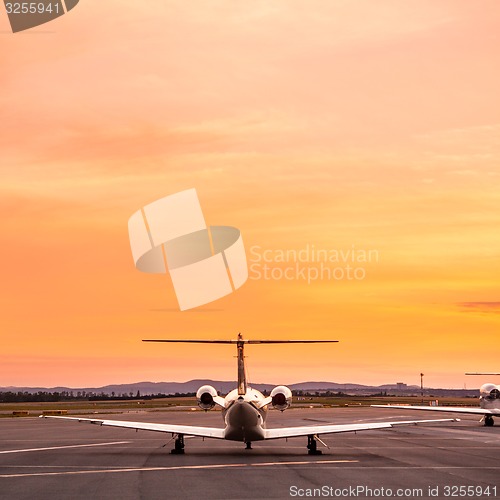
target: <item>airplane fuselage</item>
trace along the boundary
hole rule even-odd
[[[261,403],[265,400],[265,396],[259,391],[248,387],[243,395],[239,394],[237,389],[230,392],[225,398],[225,407],[222,411],[222,415],[226,426],[224,436],[226,440],[241,441],[248,443],[265,439],[264,432],[266,416],[267,416],[267,405],[261,406]]]
[[[226,406],[222,411],[222,417],[226,426],[224,433],[224,438],[233,441],[242,441],[246,443],[253,441],[260,441],[264,439],[264,431],[267,413],[267,405],[259,408],[260,403],[265,399],[262,393],[249,387],[244,395],[238,394],[237,390],[231,391],[226,397]]]

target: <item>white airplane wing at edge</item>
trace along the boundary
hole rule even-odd
[[[74,420],[81,422],[89,423],[101,426],[108,426],[160,432],[210,438],[224,439],[224,429],[218,428],[202,427],[154,423],[136,422],[113,420],[93,419],[74,417],[68,417],[50,416],[42,415],[41,418],[47,418],[69,420]]]
[[[414,425],[422,423],[445,422],[451,422],[458,421],[458,419],[434,419],[430,420],[402,421],[371,423],[349,424],[338,424],[315,426],[308,426],[298,427],[265,429],[265,439],[273,439],[314,435],[330,434],[334,433],[353,432],[369,430],[387,429],[397,425]]]
[[[401,409],[406,410],[412,410],[435,411],[455,413],[473,414],[482,415],[500,415],[500,410],[494,409],[493,410],[487,409],[478,408],[456,407],[423,406],[416,406],[394,405],[371,405],[372,407],[381,408]]]

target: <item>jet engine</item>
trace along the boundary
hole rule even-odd
[[[276,409],[283,411],[288,408],[291,404],[292,400],[292,392],[288,387],[284,386],[276,386],[272,391],[270,395],[272,399],[272,406]]]
[[[484,384],[480,389],[480,395],[481,399],[485,399],[489,401],[500,399],[500,392],[499,387],[493,384]]]
[[[218,396],[216,389],[212,386],[206,385],[199,388],[196,395],[198,403],[198,406],[202,409],[206,411],[212,409],[215,405],[214,397]]]

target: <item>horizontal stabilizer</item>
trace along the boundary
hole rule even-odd
[[[177,343],[190,343],[213,344],[229,344],[236,345],[237,349],[238,367],[238,394],[242,395],[246,394],[247,388],[246,373],[243,353],[245,344],[301,344],[324,343],[337,343],[337,340],[271,340],[267,339],[263,340],[245,340],[240,332],[237,339],[229,340],[217,340],[195,339],[143,339],[143,342]]]
[[[490,373],[468,372],[469,373],[465,373],[465,375],[481,375],[496,376],[500,375],[500,373]]]
[[[143,342],[153,342],[176,343],[202,343],[225,344],[236,344],[240,343],[247,344],[279,344],[302,343],[336,343],[340,341],[336,340],[247,340],[243,339],[237,340],[215,340],[193,339],[144,339]]]

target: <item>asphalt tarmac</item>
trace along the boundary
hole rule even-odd
[[[427,424],[374,431],[339,434],[321,437],[330,448],[322,447],[323,455],[309,456],[306,449],[307,437],[253,443],[253,450],[245,450],[243,444],[219,440],[185,439],[186,454],[172,455],[169,434],[104,427],[76,422],[36,418],[0,419],[0,499],[161,499],[324,498],[494,498],[500,495],[500,425],[488,428],[479,423],[477,417],[462,416],[460,422]],[[438,418],[433,413],[351,407],[334,409],[289,409],[283,413],[269,411],[268,427],[315,425],[321,424]],[[106,418],[223,427],[220,412],[212,411],[160,412],[148,411],[101,417]]]

